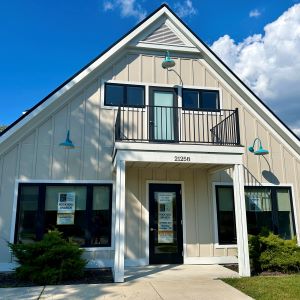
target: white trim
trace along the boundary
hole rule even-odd
[[[238,263],[238,260],[236,256],[222,256],[216,257],[218,256],[215,256],[211,257],[185,257],[184,260],[184,264],[189,265],[196,265],[200,264],[204,265],[217,264],[234,264]]]
[[[184,260],[187,254],[186,231],[186,217],[185,212],[186,214],[185,207],[185,187],[184,189],[185,184],[184,181],[163,180],[146,180],[146,206],[148,214],[147,219],[145,226],[146,240],[146,256],[147,264],[149,264],[149,249],[150,245],[149,238],[149,185],[152,184],[176,184],[181,185],[181,191],[182,211],[182,224],[183,244],[183,258]]]
[[[18,192],[19,182],[17,179],[15,182],[14,190],[13,205],[11,221],[10,238],[10,243],[14,243],[15,230],[16,222],[17,206]]]
[[[239,156],[245,153],[245,149],[241,146],[222,146],[206,145],[184,144],[186,143],[178,144],[156,144],[154,145],[150,143],[137,143],[115,142],[115,148],[119,150],[142,150],[147,151],[151,150],[153,151],[170,152],[174,152],[199,153],[205,153],[228,154],[234,154]]]
[[[148,42],[142,41],[144,42],[140,42],[135,45],[136,47],[144,49],[148,49],[161,50],[161,49],[179,52],[197,53],[202,53],[195,47],[190,47],[182,45],[183,46],[177,45],[173,45],[160,43]]]
[[[236,244],[228,245],[221,245],[219,244],[218,229],[217,209],[216,198],[216,186],[219,185],[225,185],[232,186],[233,188],[233,183],[232,183],[213,182],[212,183],[212,187],[213,213],[213,220],[214,238],[214,247],[217,248],[237,248],[237,246]]]
[[[153,150],[154,146],[148,143],[143,143],[143,150],[138,149],[118,150],[118,149],[114,151],[115,156],[113,161],[113,165],[115,169],[117,159],[118,160],[123,160],[129,162],[159,162],[187,164],[220,164],[224,165],[226,164],[231,166],[234,164],[242,164],[242,155],[240,154],[213,152],[209,153],[205,152],[200,152],[202,145],[197,145],[199,152],[185,151],[180,151],[180,147],[185,145],[176,145],[172,144],[166,145],[160,145],[156,144],[154,148],[158,148],[168,146],[165,151],[156,151],[160,149]],[[175,161],[175,156],[188,156],[190,160],[188,161]],[[140,145],[137,143],[115,143],[116,147],[118,147],[117,144],[122,144],[126,146],[128,145],[134,147]],[[219,147],[219,150],[222,151],[223,147]],[[148,145],[148,149],[146,148]],[[236,148],[233,149],[237,150]]]
[[[114,282],[124,282],[124,264],[125,242],[125,200],[126,196],[125,183],[125,160],[118,160],[116,168],[116,201],[115,224],[115,244],[114,263],[113,272],[114,278]]]
[[[236,231],[238,251],[238,260],[239,272],[240,276],[244,276],[246,277],[250,276],[250,262],[249,258],[248,235],[247,227],[246,210],[244,188],[244,181],[243,164],[235,164],[233,172],[233,185],[234,203],[235,211]]]
[[[114,234],[115,214],[115,182],[112,180],[50,180],[40,179],[42,180],[36,179],[16,179],[15,181],[14,194],[12,214],[11,220],[10,243],[14,243],[15,229],[16,223],[17,205],[18,195],[19,183],[26,183],[49,184],[105,184],[112,184],[112,215],[111,236],[111,247],[81,247],[86,251],[95,251],[114,250],[114,246],[115,238]]]
[[[215,249],[233,249],[237,248],[237,244],[231,244],[221,245],[217,243],[215,243],[214,246]]]

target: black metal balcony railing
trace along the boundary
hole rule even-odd
[[[213,111],[197,110],[185,110],[180,107],[158,106],[130,107],[119,106],[115,126],[115,141],[138,142],[182,143],[198,144],[235,145],[240,145],[238,109],[232,110],[222,109]]]

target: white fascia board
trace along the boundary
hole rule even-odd
[[[152,162],[190,164],[205,164],[226,165],[231,166],[235,164],[242,164],[242,154],[224,153],[217,153],[195,152],[190,152],[168,151],[158,151],[154,150],[150,151],[136,150],[117,150],[113,161],[114,168],[118,161],[135,162]],[[182,156],[189,159],[185,161],[178,161],[177,158]]]
[[[156,20],[169,10],[163,7],[147,20],[134,30],[123,38],[122,40],[115,45],[90,65],[74,78],[63,86],[63,87],[35,109],[23,119],[16,124],[9,130],[0,137],[0,144],[6,140],[15,133],[19,129],[26,124],[55,101],[61,96],[68,91],[97,68],[98,68],[108,59],[117,52],[124,48],[130,41],[149,26]]]
[[[190,144],[164,144],[142,143],[133,143],[119,142],[115,142],[115,149],[118,150],[142,151],[169,152],[202,153],[206,153],[229,154],[236,154],[241,155],[245,153],[245,148],[242,146],[224,146],[204,145],[198,144],[200,145]]]
[[[255,110],[259,110],[263,112],[282,132],[285,136],[291,140],[300,148],[300,141],[273,115],[243,84],[226,68],[224,64],[219,61],[213,53],[208,50],[200,41],[197,37],[192,34],[170,11],[167,11],[166,14],[178,28],[180,28],[185,35],[190,38],[193,43],[197,46],[203,56],[204,56],[213,62],[232,82],[241,89],[241,90],[252,102],[255,106]],[[285,142],[289,142],[283,138]],[[277,132],[277,135],[282,136]],[[277,131],[274,128],[275,133]],[[247,102],[246,99],[242,98]],[[300,154],[297,156],[300,157]]]
[[[195,47],[191,47],[175,45],[163,44],[147,42],[140,42],[134,46],[136,47],[146,49],[150,49],[163,51],[167,50],[179,52],[198,53],[200,53],[199,49]]]

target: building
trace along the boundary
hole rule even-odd
[[[112,266],[116,283],[124,281],[124,266],[136,266],[161,263],[192,264],[222,264],[238,262],[240,276],[250,276],[247,233],[257,234],[264,226],[288,240],[296,235],[299,242],[300,156],[299,140],[183,22],[165,4],[154,12],[113,45],[22,116],[0,135],[0,268],[7,271],[15,265],[6,241],[25,243],[40,239],[47,230],[56,227],[84,247],[90,267]]]

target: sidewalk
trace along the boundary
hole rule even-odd
[[[220,266],[212,265],[203,266],[197,265],[190,266],[186,265],[174,266],[167,265],[165,266],[149,266],[141,268],[128,268],[126,271],[126,282],[121,284],[93,284],[58,286],[53,286],[26,288],[0,289],[0,299],[10,300],[11,299],[49,299],[53,300],[66,299],[101,299],[112,299],[116,300],[121,299],[130,299],[134,300],[141,299],[150,300],[154,299],[177,300],[199,299],[208,300],[212,299],[217,300],[229,300],[246,300],[252,299],[216,278],[227,277],[238,277],[237,273]]]

